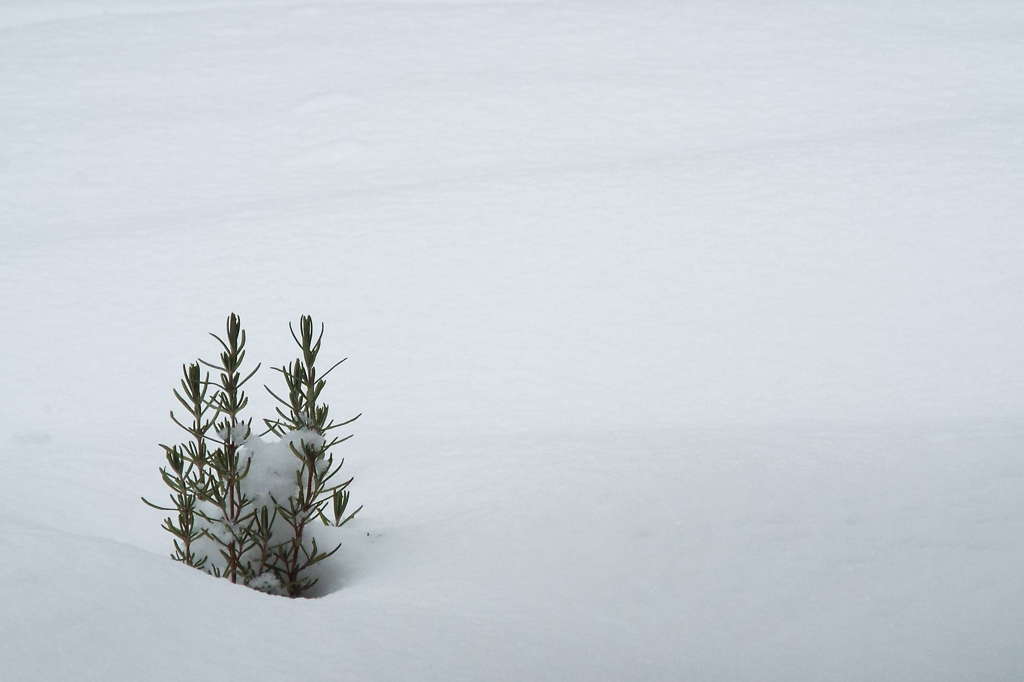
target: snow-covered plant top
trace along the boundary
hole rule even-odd
[[[211,333],[221,346],[218,364],[201,360],[183,366],[183,376],[174,394],[189,416],[182,421],[171,411],[171,419],[190,436],[184,443],[162,446],[168,466],[159,468],[163,480],[170,489],[171,507],[158,506],[142,498],[148,505],[175,514],[164,519],[162,528],[173,535],[174,560],[265,592],[296,597],[304,595],[318,581],[308,570],[340,549],[340,544],[325,552],[318,545],[311,526],[316,520],[339,528],[352,519],[362,507],[348,513],[350,478],[336,483],[344,459],[336,463],[330,449],[351,437],[330,436],[328,432],[354,422],[359,415],[338,423],[329,418],[329,406],[319,400],[328,374],[345,360],[339,361],[322,374],[315,368],[324,332],[323,325],[314,341],[314,323],[308,315],[300,318],[298,336],[290,323],[289,328],[302,356],[276,370],[284,377],[285,389],[279,393],[264,387],[279,404],[274,418],[263,419],[266,429],[261,435],[254,432],[251,419],[241,416],[249,401],[242,388],[258,372],[259,364],[242,378],[246,336],[238,316],[232,312],[227,318],[225,339]],[[202,365],[218,372],[218,380],[212,380]],[[264,441],[266,434],[277,440]]]

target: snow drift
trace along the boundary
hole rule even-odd
[[[1024,675],[1020,649],[1024,411],[1022,296],[1024,289],[1024,98],[1021,3],[384,2],[9,0],[0,9],[0,340],[1,437],[0,657],[11,680],[172,680],[184,676],[324,680],[1020,680]],[[326,397],[341,413],[365,412],[343,453],[361,516],[350,525],[323,598],[290,602],[239,589],[170,563],[158,516],[137,500],[160,495],[158,443],[174,438],[169,390],[197,339],[234,310],[245,318],[254,358],[289,357],[282,322],[306,311],[325,321],[338,353],[352,357]],[[253,414],[269,413],[269,399],[253,395]]]

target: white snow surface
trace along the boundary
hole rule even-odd
[[[5,0],[0,5],[0,483],[0,677],[6,680],[358,680],[1017,681],[1024,676],[1024,2],[994,0],[626,2],[191,0]],[[326,322],[325,360],[348,356],[323,394],[339,416],[365,412],[342,447],[360,516],[336,535],[345,543],[316,599],[290,600],[240,588],[171,562],[159,515],[137,497],[162,498],[160,443],[180,437],[167,417],[181,364],[217,352],[209,336],[235,310],[249,331],[249,358],[278,366],[294,357],[285,323],[307,312]],[[281,385],[267,368],[252,385],[252,417],[273,415],[260,384]]]

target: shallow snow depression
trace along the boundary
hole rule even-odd
[[[397,680],[1021,680],[1024,395],[1021,311],[1024,196],[1024,5],[1011,2],[592,2],[5,1],[0,7],[0,379],[0,482],[0,659],[10,680],[334,679]],[[364,412],[342,447],[359,517],[339,533],[344,543],[321,599],[290,601],[240,589],[170,562],[158,515],[137,500],[161,498],[159,443],[179,437],[167,416],[181,363],[215,351],[202,343],[231,310],[244,318],[252,360],[285,363],[293,352],[285,323],[306,311],[327,323],[324,357],[350,356],[323,394],[339,414]],[[273,412],[253,382],[253,415]]]

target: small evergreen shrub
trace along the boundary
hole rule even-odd
[[[234,312],[227,317],[225,338],[211,334],[221,346],[217,363],[199,359],[184,366],[180,386],[172,392],[187,414],[181,419],[171,410],[171,420],[187,434],[187,439],[175,445],[161,445],[166,462],[159,471],[170,492],[171,507],[159,506],[143,498],[145,504],[172,514],[163,520],[162,528],[173,536],[173,560],[264,592],[295,597],[304,596],[318,581],[309,570],[338,551],[340,544],[327,551],[319,547],[313,530],[316,522],[341,528],[363,508],[348,512],[350,478],[337,483],[344,460],[335,461],[332,449],[352,436],[337,437],[330,432],[354,422],[360,415],[337,423],[330,418],[329,406],[320,399],[327,377],[344,359],[320,374],[316,366],[324,331],[322,324],[314,341],[314,322],[308,315],[300,318],[298,335],[289,323],[291,334],[300,351],[298,359],[275,369],[284,380],[284,388],[277,392],[264,386],[277,403],[274,417],[262,419],[265,430],[257,435],[249,418],[242,417],[249,400],[242,388],[255,376],[261,365],[244,372],[246,334]],[[277,440],[263,441],[265,435],[275,436]]]

